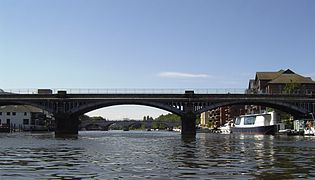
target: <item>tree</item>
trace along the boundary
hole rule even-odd
[[[107,120],[100,116],[93,116],[95,117],[90,117],[90,120],[93,121],[102,121]]]
[[[156,118],[155,121],[169,121],[176,122],[180,122],[181,119],[180,116],[179,116],[175,114],[169,113],[170,114],[163,115],[163,114]]]
[[[86,115],[83,115],[79,116],[79,121],[82,121],[80,122],[85,121],[89,121],[90,119],[90,117]]]
[[[196,123],[197,125],[201,123],[201,115],[199,115],[201,114],[197,115],[196,119]]]
[[[286,94],[295,94],[299,92],[300,90],[301,85],[297,83],[293,83],[292,79],[291,78],[290,83],[287,83],[283,89],[283,90],[282,92]]]

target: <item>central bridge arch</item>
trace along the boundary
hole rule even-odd
[[[151,121],[144,121],[132,120],[128,120],[126,121],[109,121],[91,122],[84,122],[80,124],[80,129],[88,129],[92,127],[93,128],[98,128],[99,130],[103,130],[107,131],[111,125],[116,125],[120,126],[124,129],[130,129],[130,127],[137,125],[143,125],[146,127],[144,128],[148,128],[152,129],[152,126],[155,124],[161,124],[165,126],[165,127],[169,129],[173,129],[175,127],[180,126],[180,123],[176,122],[172,122],[168,121],[167,122],[163,121],[155,121],[157,120]]]
[[[183,111],[175,107],[171,106],[167,104],[160,103],[152,101],[145,101],[141,100],[137,101],[133,100],[126,100],[120,101],[122,100],[117,100],[115,101],[104,101],[92,103],[89,103],[85,105],[83,105],[76,109],[74,109],[70,112],[75,116],[79,116],[92,111],[95,110],[107,107],[123,105],[139,105],[157,108],[163,110],[173,113],[177,115],[182,116],[183,115]]]

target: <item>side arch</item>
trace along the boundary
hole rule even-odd
[[[51,113],[55,112],[53,110],[53,109],[48,108],[45,106],[41,105],[38,103],[31,102],[27,102],[23,101],[24,102],[18,101],[9,101],[7,102],[1,102],[0,105],[1,106],[19,105],[26,105],[35,107],[48,112]]]
[[[268,107],[276,109],[290,114],[295,117],[306,117],[308,112],[307,111],[296,106],[292,104],[279,102],[271,101],[232,101],[230,102],[225,102],[215,103],[209,106],[204,107],[195,112],[198,114],[214,109],[221,107],[229,106],[234,105],[256,105]]]

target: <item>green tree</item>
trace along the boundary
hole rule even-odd
[[[283,89],[282,93],[283,92],[285,94],[295,94],[300,92],[300,89],[301,85],[297,83],[293,83],[293,82],[291,78],[290,83],[287,83]]]
[[[93,116],[95,117],[90,117],[90,120],[93,121],[102,121],[107,120],[100,116]]]
[[[201,122],[201,115],[199,115],[201,114],[197,115],[196,120],[196,125],[200,124]]]
[[[90,119],[90,117],[86,115],[81,115],[80,117],[79,115],[79,120],[80,122],[85,121],[89,121]]]
[[[156,118],[155,121],[167,121],[176,122],[180,122],[181,119],[180,116],[179,116],[175,114],[169,113],[170,114],[163,115],[163,114]]]

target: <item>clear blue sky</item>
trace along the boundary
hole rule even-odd
[[[246,88],[249,78],[253,78],[256,71],[275,71],[289,68],[300,74],[315,77],[315,0],[309,0],[65,0],[0,0],[0,88],[6,89],[13,88],[154,88]]]

